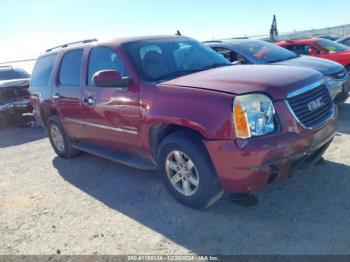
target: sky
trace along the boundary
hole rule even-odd
[[[208,40],[238,36],[268,35],[273,14],[277,15],[278,32],[289,32],[297,30],[314,29],[346,24],[350,24],[350,0],[315,1],[295,0],[286,2],[279,0],[252,0],[248,1],[240,0],[15,0],[0,0],[0,62],[31,58],[35,58],[46,49],[63,43],[90,38],[106,39],[122,36],[173,34],[178,30],[184,35],[201,40]],[[22,63],[21,66],[30,71],[33,63]]]

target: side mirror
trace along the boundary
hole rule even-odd
[[[109,88],[116,87],[129,87],[130,85],[130,78],[128,77],[122,77],[120,73],[118,71],[110,70],[102,70],[104,71],[99,71],[94,74],[93,77],[93,82],[96,87],[111,87]]]

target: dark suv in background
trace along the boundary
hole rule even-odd
[[[105,42],[87,41],[63,45],[49,50],[39,57],[34,68],[31,83],[32,101],[35,117],[41,125],[47,128],[51,144],[57,154],[64,158],[69,158],[83,151],[107,158],[136,168],[149,169],[158,169],[169,192],[181,203],[194,208],[205,208],[217,201],[225,191],[246,192],[254,191],[274,182],[283,180],[295,170],[313,163],[319,159],[330,144],[336,132],[336,111],[321,74],[314,70],[296,67],[276,66],[235,66],[208,47],[190,38],[179,36],[160,36],[117,39]]]
[[[27,72],[22,69],[18,68],[14,68],[11,66],[0,66],[0,119],[11,117],[17,117],[23,114],[32,112],[32,108],[30,104],[30,96],[29,89],[30,76]]]
[[[345,68],[341,64],[325,59],[319,58],[296,54],[286,49],[262,40],[244,39],[232,39],[228,40],[221,40],[204,42],[207,45],[233,63],[248,64],[284,65],[289,66],[296,66],[315,69],[324,75],[324,79],[327,85],[333,99],[336,104],[341,104],[348,98],[350,89],[350,83],[349,74]]]

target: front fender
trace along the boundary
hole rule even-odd
[[[233,95],[229,94],[206,90],[193,88],[173,86],[164,86],[154,85],[141,88],[140,96],[141,114],[141,131],[143,135],[143,141],[144,145],[149,145],[149,134],[151,129],[154,125],[165,124],[171,124],[181,126],[195,131],[201,134],[205,139],[212,140],[228,140],[234,138],[232,126],[232,103]]]

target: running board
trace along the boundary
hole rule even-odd
[[[72,146],[77,149],[97,156],[111,160],[115,162],[135,168],[139,169],[148,170],[157,170],[157,167],[155,163],[154,163],[150,160],[135,155],[124,153],[112,151],[103,148],[88,144],[79,142],[74,142],[73,141]]]

